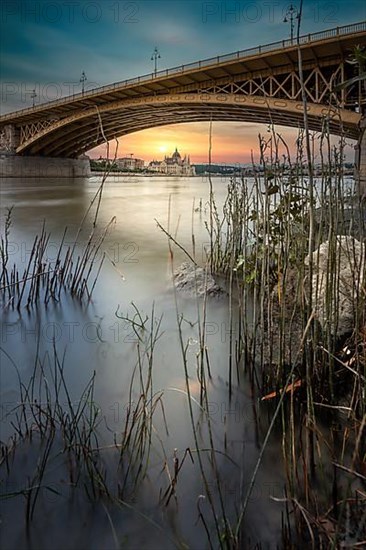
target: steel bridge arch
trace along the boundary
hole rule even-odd
[[[103,105],[84,108],[66,117],[44,121],[39,125],[23,125],[20,129],[21,137],[20,144],[16,150],[17,154],[75,158],[105,142],[141,130],[172,124],[203,121],[233,121],[257,123],[273,123],[291,127],[303,127],[303,103],[300,101],[242,94],[201,92],[201,93],[166,94],[142,96],[138,98],[113,101]],[[325,123],[331,133],[357,139],[361,115],[355,112],[330,106],[309,102],[307,106],[309,126],[311,130],[322,131]]]

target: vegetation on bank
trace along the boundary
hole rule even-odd
[[[243,466],[237,474],[240,498],[235,509],[225,493],[225,477],[219,466],[218,456],[230,458],[231,440],[227,434],[217,434],[211,412],[214,383],[207,333],[209,293],[203,291],[198,299],[196,379],[192,380],[192,360],[185,334],[185,319],[176,301],[178,343],[177,358],[182,365],[193,443],[187,450],[175,450],[172,458],[163,447],[163,435],[156,431],[157,423],[169,430],[169,415],[164,406],[164,391],[154,392],[154,367],[157,361],[156,344],[161,339],[161,319],[154,310],[146,317],[136,307],[132,316],[116,312],[136,336],[136,364],[127,393],[130,406],[126,409],[121,431],[106,446],[103,414],[93,399],[97,380],[94,374],[78,401],[72,400],[64,365],[55,344],[53,361],[47,364],[37,356],[30,380],[24,380],[18,366],[14,364],[19,380],[19,402],[6,415],[14,426],[14,436],[1,444],[1,466],[4,485],[3,499],[22,499],[27,529],[40,515],[48,492],[67,502],[71,494],[83,492],[90,503],[101,503],[109,516],[116,547],[121,547],[124,529],[113,522],[118,510],[139,510],[138,499],[145,486],[150,486],[151,465],[159,462],[167,477],[158,481],[160,508],[174,510],[180,499],[182,477],[186,468],[197,469],[203,484],[205,504],[197,494],[197,517],[211,548],[242,548],[249,544],[246,519],[251,495],[263,458],[274,439],[281,441],[285,485],[282,494],[270,496],[285,510],[280,528],[282,548],[292,548],[304,545],[314,548],[358,546],[366,540],[365,445],[366,408],[365,267],[354,300],[354,326],[339,338],[333,329],[340,315],[342,271],[337,244],[340,233],[365,242],[365,211],[342,171],[343,141],[331,148],[327,134],[321,137],[322,175],[310,189],[308,171],[303,169],[304,134],[299,133],[297,157],[293,162],[280,135],[272,127],[268,136],[259,138],[262,168],[251,185],[245,178],[231,178],[222,210],[217,207],[212,181],[205,223],[210,237],[205,269],[225,277],[230,322],[227,370],[229,404],[238,389],[250,386],[253,397],[254,420],[261,448],[254,469]],[[32,309],[71,290],[74,297],[89,299],[102,264],[93,260],[107,230],[91,234],[83,255],[75,259],[71,249],[64,256],[60,249],[55,265],[43,262],[48,237],[45,230],[36,238],[28,268],[23,275],[8,264],[7,241],[11,225],[9,214],[1,247],[2,262],[1,289],[5,308]],[[320,263],[319,244],[329,242],[327,289],[322,299],[330,322],[320,325],[311,288]],[[29,443],[39,456],[31,475],[14,491],[14,476]],[[48,477],[55,465],[67,480],[68,493],[56,489]],[[173,274],[174,247],[180,243],[167,232]],[[158,532],[165,528],[146,513],[143,520]],[[92,202],[97,214],[105,179]],[[185,533],[170,541],[175,547],[185,547]],[[192,382],[200,387],[198,400],[191,394]],[[189,257],[195,261],[195,235]],[[203,204],[191,214],[202,216]],[[362,274],[354,272],[355,282]]]
[[[116,173],[114,172],[123,173],[144,173],[147,171],[144,169],[137,169],[132,171],[126,168],[120,168],[117,163],[111,160],[100,160],[90,159],[90,166],[92,172],[98,172],[105,173],[106,171]]]
[[[259,173],[263,173],[263,167],[260,163],[242,166],[238,163],[234,165],[226,164],[193,164],[197,176],[220,176],[225,178],[234,177],[253,177]],[[116,173],[148,175],[156,176],[165,175],[152,170],[147,167],[134,169],[120,168],[115,161],[90,159],[91,172],[105,173],[105,171]],[[347,162],[343,162],[343,174],[353,176],[354,172],[354,164]],[[316,175],[321,176],[322,166],[318,165],[315,170]],[[290,173],[291,167],[286,165],[285,169]],[[306,170],[306,164],[303,167],[304,174]]]
[[[356,262],[356,246],[347,249],[352,281],[349,297],[353,315],[353,326],[342,336],[336,331],[342,315],[344,266],[339,245],[339,234],[366,243],[365,206],[355,198],[343,174],[344,139],[336,146],[331,145],[325,119],[321,136],[300,131],[294,159],[280,134],[271,125],[268,135],[259,139],[261,171],[255,173],[253,186],[243,177],[231,178],[223,210],[217,207],[212,179],[205,225],[210,238],[205,269],[226,278],[229,319],[227,365],[228,403],[233,403],[236,394],[250,388],[258,452],[254,467],[241,462],[233,464],[239,499],[227,498],[221,460],[232,464],[229,419],[225,420],[223,432],[218,435],[211,408],[215,388],[208,335],[208,292],[197,299],[197,320],[193,325],[184,318],[174,289],[178,341],[176,359],[184,373],[185,389],[168,388],[185,394],[192,433],[192,445],[186,449],[175,449],[175,431],[169,432],[169,419],[164,402],[164,391],[155,390],[154,379],[158,342],[162,343],[161,318],[154,309],[146,316],[135,305],[131,316],[117,310],[116,316],[128,324],[135,337],[134,351],[136,360],[129,387],[125,389],[128,404],[118,433],[112,433],[95,401],[95,384],[99,383],[94,374],[78,399],[73,399],[65,371],[65,362],[54,345],[52,361],[46,364],[37,354],[29,380],[24,380],[21,369],[7,356],[19,378],[19,400],[4,416],[15,432],[9,440],[1,442],[0,463],[4,490],[1,497],[6,502],[16,501],[23,515],[28,536],[35,521],[44,520],[44,508],[50,506],[44,495],[51,494],[71,506],[82,494],[91,509],[97,504],[104,510],[116,549],[126,545],[120,511],[133,511],[148,526],[161,534],[172,547],[187,548],[189,535],[176,528],[180,499],[184,497],[184,474],[188,468],[197,473],[202,484],[194,496],[197,519],[209,548],[238,549],[252,545],[247,535],[248,513],[252,491],[266,453],[274,440],[281,442],[282,456],[277,458],[285,480],[280,494],[270,496],[283,510],[278,546],[285,548],[357,548],[366,545],[366,283],[365,262]],[[44,230],[34,241],[30,263],[24,275],[8,263],[7,242],[11,222],[8,216],[1,246],[2,270],[0,276],[3,307],[35,309],[50,299],[58,300],[63,289],[79,299],[89,298],[96,279],[89,276],[93,268],[97,278],[101,265],[92,262],[104,232],[95,242],[93,229],[82,257],[74,257],[72,248],[52,265],[43,262],[48,236]],[[318,138],[321,168],[318,180],[314,177],[311,141]],[[30,472],[23,478],[22,461],[31,447],[37,453]],[[192,355],[185,329],[188,323],[194,332],[198,353]],[[141,496],[144,487],[160,514],[149,513]],[[166,229],[173,278],[174,248],[179,242]],[[95,231],[105,177],[92,203],[96,207],[93,225]],[[64,482],[56,488],[52,481],[52,471],[59,472]],[[196,264],[196,240],[193,234],[189,258]],[[321,243],[328,243],[325,261],[320,252]],[[192,210],[192,216],[202,216],[202,207]],[[165,435],[172,443],[169,452],[164,446]],[[244,418],[242,429],[244,445],[246,429]],[[318,316],[320,300],[324,317]],[[193,395],[192,386],[198,387],[198,394]],[[155,428],[160,423],[164,435]],[[106,432],[111,439],[105,446]]]
[[[314,548],[344,547],[364,544],[366,539],[366,501],[364,468],[366,456],[366,289],[365,244],[361,256],[353,243],[346,252],[339,247],[340,235],[349,235],[350,242],[366,243],[366,209],[357,199],[344,178],[341,162],[344,143],[332,149],[325,136],[322,141],[323,174],[314,184],[313,198],[307,177],[295,161],[292,173],[284,175],[284,161],[281,153],[282,139],[273,128],[270,137],[260,139],[264,177],[257,177],[251,190],[243,179],[231,182],[221,218],[213,204],[210,259],[212,271],[226,274],[229,284],[229,298],[232,312],[239,303],[237,318],[233,316],[232,325],[240,324],[239,337],[233,337],[231,359],[228,366],[234,384],[245,371],[258,395],[271,412],[271,423],[262,446],[261,458],[273,430],[281,434],[284,466],[287,482],[283,497],[288,515],[283,527],[283,548],[307,544]],[[344,295],[347,290],[354,323],[344,332],[337,331],[344,313]],[[350,269],[349,287],[344,287],[345,265]],[[327,257],[322,258],[320,244],[327,242]],[[249,492],[244,501],[240,522],[244,518]],[[300,135],[298,155],[304,150]],[[322,319],[319,314],[319,302],[322,306]],[[313,224],[312,244],[309,238]],[[254,312],[252,317],[246,313],[250,309]],[[324,272],[319,266],[325,261]]]

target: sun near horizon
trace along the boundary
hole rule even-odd
[[[110,159],[114,156],[117,148],[117,158],[130,156],[143,159],[146,163],[155,160],[163,160],[165,156],[171,156],[177,148],[182,156],[189,155],[192,164],[209,163],[209,122],[195,123],[184,123],[145,130],[123,136],[109,143],[109,151]],[[215,122],[212,126],[212,144],[211,159],[213,163],[232,164],[244,164],[259,161],[259,134],[267,140],[271,140],[271,133],[268,126],[264,124],[253,124],[238,122]],[[276,131],[286,143],[291,154],[295,151],[298,132],[296,128],[281,127],[277,126]],[[89,156],[95,159],[106,156],[106,145],[101,145],[89,152]],[[347,139],[346,160],[353,162],[354,158],[354,143]]]
[[[171,156],[177,148],[182,156],[189,155],[192,163],[208,163],[209,149],[209,123],[205,122],[200,123],[184,123],[149,129],[123,136],[114,141],[110,141],[110,157],[114,156],[117,147],[117,158],[132,155],[136,158],[141,158],[146,161],[161,160],[166,156]],[[249,162],[253,143],[253,130],[249,125],[234,123],[229,124],[218,122],[213,124],[212,137],[212,158],[214,162],[230,163],[239,162]],[[102,145],[90,151],[90,157],[97,158],[106,154],[106,147]]]

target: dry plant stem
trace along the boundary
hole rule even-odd
[[[68,247],[66,253],[62,259],[62,249],[64,245],[67,229],[65,228],[57,253],[55,262],[46,258],[46,252],[50,237],[46,232],[44,223],[40,236],[36,235],[30,253],[27,265],[21,278],[15,264],[9,275],[6,260],[2,266],[1,280],[9,283],[0,288],[4,302],[7,292],[10,299],[6,307],[11,305],[19,310],[24,300],[26,300],[26,307],[29,308],[42,300],[46,307],[51,300],[59,301],[62,289],[67,288],[72,295],[82,299],[85,293],[89,300],[93,291],[103,262],[103,255],[91,293],[88,287],[88,283],[97,259],[97,255],[107,234],[115,219],[113,218],[96,241],[94,237],[94,231],[90,234],[82,254],[75,263],[72,251],[75,251],[76,241],[74,241],[72,248]],[[2,257],[7,247],[7,233],[1,245]]]
[[[309,180],[309,199],[310,203],[309,212],[309,246],[308,251],[311,259],[314,246],[314,189],[313,166],[311,153],[310,136],[307,111],[307,100],[302,63],[302,57],[300,45],[300,31],[302,15],[303,0],[300,3],[297,32],[298,69],[302,95],[306,149],[307,161]],[[315,417],[312,405],[313,398],[312,395],[312,382],[314,371],[313,363],[314,357],[314,351],[307,345],[306,378],[307,400],[307,426],[308,462],[313,476],[315,471],[314,452],[314,443],[311,428],[315,421]],[[313,266],[310,258],[309,267],[309,300],[308,311],[312,311],[313,305],[311,300],[312,294],[312,286]],[[314,342],[314,328],[310,326],[311,342]]]
[[[98,196],[98,201],[95,214],[93,225],[94,229],[96,227],[99,210],[103,191],[105,182],[110,173],[112,167],[116,160],[118,152],[119,143],[117,138],[115,138],[116,144],[115,152],[113,161],[109,165],[109,167],[103,175],[102,179],[102,183],[97,192]],[[101,116],[98,108],[96,105],[96,110],[97,110],[100,129],[102,135],[107,147],[107,159],[109,163],[109,143],[104,133],[104,130]]]
[[[199,333],[200,348],[199,363],[199,378],[201,390],[200,393],[200,404],[205,406],[205,410],[208,411],[210,406],[207,389],[207,385],[204,361],[207,360],[207,369],[209,377],[211,377],[207,357],[204,353],[206,346],[205,337],[206,331],[205,327],[206,319],[207,293],[205,290],[203,303],[202,330],[200,326],[200,319],[198,301],[197,297],[197,301]],[[228,540],[232,540],[232,533],[225,509],[223,496],[221,486],[219,473],[216,460],[216,452],[215,448],[210,415],[208,413],[206,417],[211,448],[211,462],[215,475],[215,479],[218,492],[222,516],[224,523],[224,530]],[[205,278],[205,289],[207,289],[207,267],[206,265]],[[197,288],[197,278],[195,282]]]
[[[110,173],[111,168],[117,157],[119,143],[116,138],[116,148],[113,162],[108,164],[110,165],[105,171],[102,177],[102,181],[99,187],[85,212],[81,222],[79,226],[75,240],[72,248],[71,255],[72,258],[73,256],[77,242],[83,227],[86,219],[95,201],[98,199],[97,206],[94,218],[93,224],[93,228],[96,228],[100,205],[105,182]],[[96,106],[97,113],[99,122],[99,128],[102,134],[107,147],[107,159],[109,163],[109,143],[104,134],[104,131],[101,116],[98,107]]]
[[[194,439],[200,470],[204,484],[207,497],[209,501],[214,521],[217,538],[221,548],[224,549],[220,534],[221,532],[209,484],[206,476],[195,426],[194,414],[192,407],[192,401],[189,381],[189,377],[187,359],[187,350],[185,344],[184,346],[181,324],[181,320],[178,311],[178,305],[177,294],[175,286],[173,285],[174,296],[176,312],[176,317],[178,330],[179,342],[183,364],[186,384],[186,389],[189,412],[193,433]],[[173,257],[173,252],[171,246],[171,239],[168,235],[168,244],[170,256],[171,272],[173,278],[174,278]]]
[[[209,182],[209,203],[210,225],[210,250],[211,272],[212,270],[212,263],[214,255],[213,246],[213,211],[214,213],[213,204],[214,197],[213,194],[213,189],[211,175],[212,151],[212,117],[209,124],[209,147],[208,151],[209,167],[209,172],[208,176]]]
[[[178,243],[176,239],[159,223],[157,219],[154,218],[154,220],[157,224],[158,228],[162,230],[164,234],[168,237],[169,241],[173,241],[175,245],[183,251],[194,265],[198,267],[198,265],[194,259],[184,247]]]
[[[295,369],[296,362],[295,360],[287,377],[285,385],[281,394],[277,405],[264,439],[259,456],[254,469],[240,514],[235,533],[235,534],[238,539],[240,532],[241,524],[245,515],[249,500],[260,465],[262,461],[263,455],[279,412],[280,412],[287,388],[291,382],[292,377]],[[298,353],[299,356],[304,345],[305,339],[310,328],[315,312],[313,311],[308,320],[302,337],[302,341]]]

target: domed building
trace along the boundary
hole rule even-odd
[[[181,156],[176,147],[174,154],[173,152],[173,154],[171,158],[174,162],[179,163],[180,163],[181,159]]]
[[[149,164],[149,168],[157,172],[162,173],[169,175],[190,176],[195,176],[195,168],[190,163],[190,157],[186,155],[182,158],[177,148],[171,157],[165,156],[164,160],[160,162],[153,161]]]

